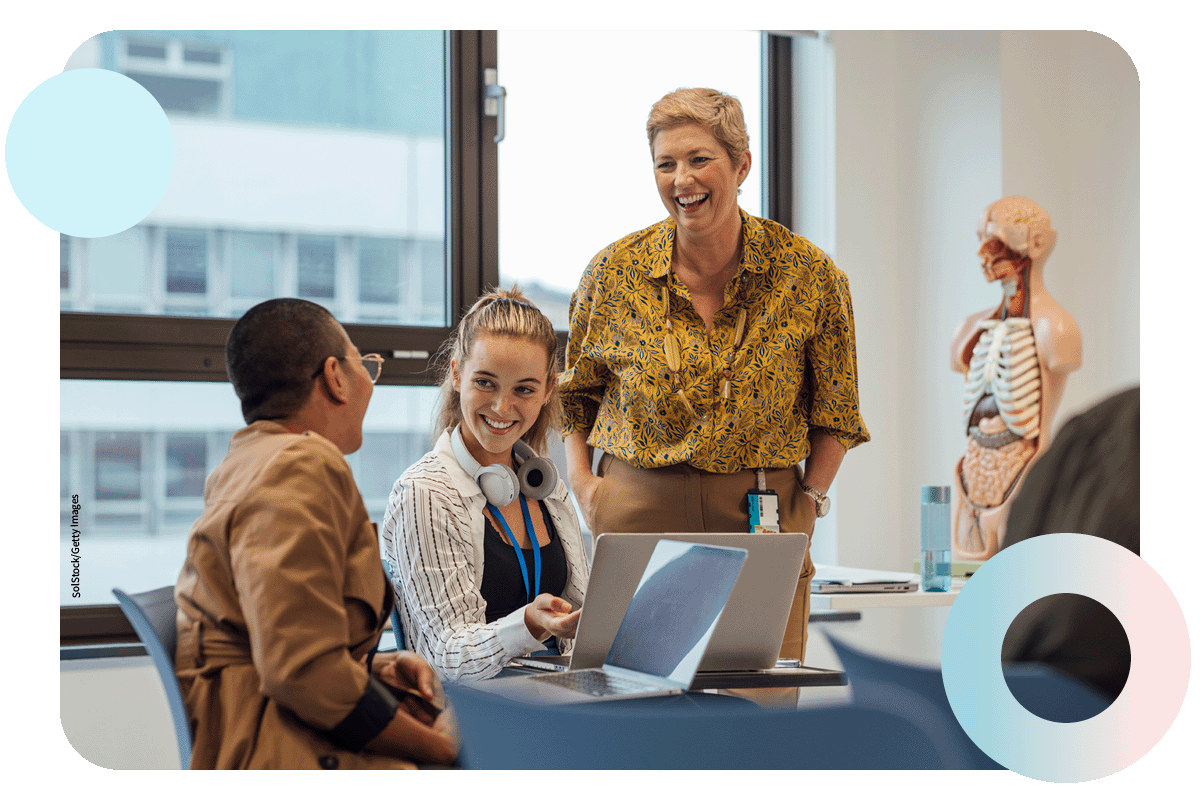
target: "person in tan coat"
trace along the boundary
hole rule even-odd
[[[226,345],[227,369],[248,426],[234,434],[228,454],[205,483],[205,510],[190,533],[187,556],[176,587],[178,642],[175,662],[193,734],[192,768],[413,768],[416,764],[453,764],[458,747],[449,713],[437,714],[445,699],[433,670],[418,654],[404,651],[371,656],[392,606],[392,592],[384,574],[376,536],[344,455],[361,447],[363,420],[383,359],[361,355],[337,321],[324,308],[304,300],[276,298],[253,307],[235,324]]]

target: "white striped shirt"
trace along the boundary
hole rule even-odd
[[[396,578],[395,591],[408,648],[424,656],[444,680],[474,680],[494,676],[512,659],[543,648],[524,624],[524,607],[490,624],[485,621],[486,604],[480,592],[483,570],[484,494],[453,455],[448,432],[444,432],[433,449],[398,479],[390,496],[383,528],[384,551]],[[589,574],[577,518],[561,478],[553,493],[544,501],[562,543],[567,563],[567,582],[562,597],[576,608],[581,605]],[[569,652],[574,640],[560,638],[559,645],[564,654]]]

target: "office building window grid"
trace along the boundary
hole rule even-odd
[[[187,531],[202,510],[203,479],[224,458],[232,432],[242,425],[228,384],[208,383],[220,376],[182,362],[214,347],[211,320],[234,318],[271,296],[300,296],[321,304],[372,342],[367,347],[431,354],[467,303],[498,279],[495,200],[497,122],[477,108],[484,66],[495,65],[496,33],[465,31],[113,31],[93,37],[73,54],[67,68],[98,67],[122,72],[145,86],[163,106],[176,134],[176,174],[164,202],[141,224],[114,236],[95,239],[60,237],[60,307],[64,314],[60,492],[64,543],[70,540],[72,498],[78,494],[91,591],[73,600],[66,582],[62,603],[111,603],[111,586],[137,591],[172,581],[183,556]],[[433,373],[398,357],[384,375],[409,386],[377,386],[360,451],[348,457],[372,518],[382,519],[393,480],[429,448]],[[564,330],[569,290],[526,275],[522,286]],[[551,270],[581,271],[583,264],[543,257]],[[141,317],[172,317],[171,326],[138,323]],[[156,378],[177,356],[181,374]]]
[[[202,511],[205,478],[224,458],[234,430],[99,430],[79,428],[60,431],[60,509],[62,546],[69,548],[74,498],[80,507],[77,527],[85,532],[89,563],[106,563],[103,584],[84,586],[83,597],[71,599],[71,585],[62,583],[61,603],[109,603],[109,585],[135,586],[170,579],[170,575],[136,573],[155,560],[151,554],[166,553],[163,563],[173,558],[182,563],[187,533]],[[372,519],[382,519],[394,480],[429,449],[429,430],[365,432],[362,448],[347,457]]]
[[[206,229],[140,225],[109,238],[83,239],[62,235],[60,241],[60,304],[63,311],[215,317],[237,317],[257,303],[278,296],[302,296],[326,307],[341,321],[436,327],[445,325],[448,282],[442,239],[315,235],[292,232]]]

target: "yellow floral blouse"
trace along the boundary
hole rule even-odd
[[[565,413],[564,433],[588,432],[588,443],[636,466],[650,468],[685,463],[712,473],[729,473],[748,468],[783,468],[802,462],[809,454],[808,431],[815,426],[826,430],[848,449],[870,439],[859,412],[853,316],[847,278],[820,249],[776,223],[742,213],[743,254],[737,277],[726,286],[724,306],[715,313],[711,335],[693,307],[683,282],[670,279],[672,332],[667,333],[662,287],[667,284],[675,231],[670,219],[629,235],[594,256],[572,297],[566,367],[560,381]],[[745,337],[731,364],[731,400],[721,403],[721,385],[727,357],[734,345],[740,283],[747,314]],[[682,387],[696,417],[675,393],[664,352],[664,335],[679,338]]]

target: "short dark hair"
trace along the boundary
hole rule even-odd
[[[243,416],[247,424],[260,420],[284,419],[298,412],[310,396],[313,383],[312,375],[329,356],[341,357],[345,355],[344,333],[336,319],[322,306],[306,300],[294,298],[277,298],[260,303],[249,310],[234,324],[226,343],[226,371],[241,404]]]

